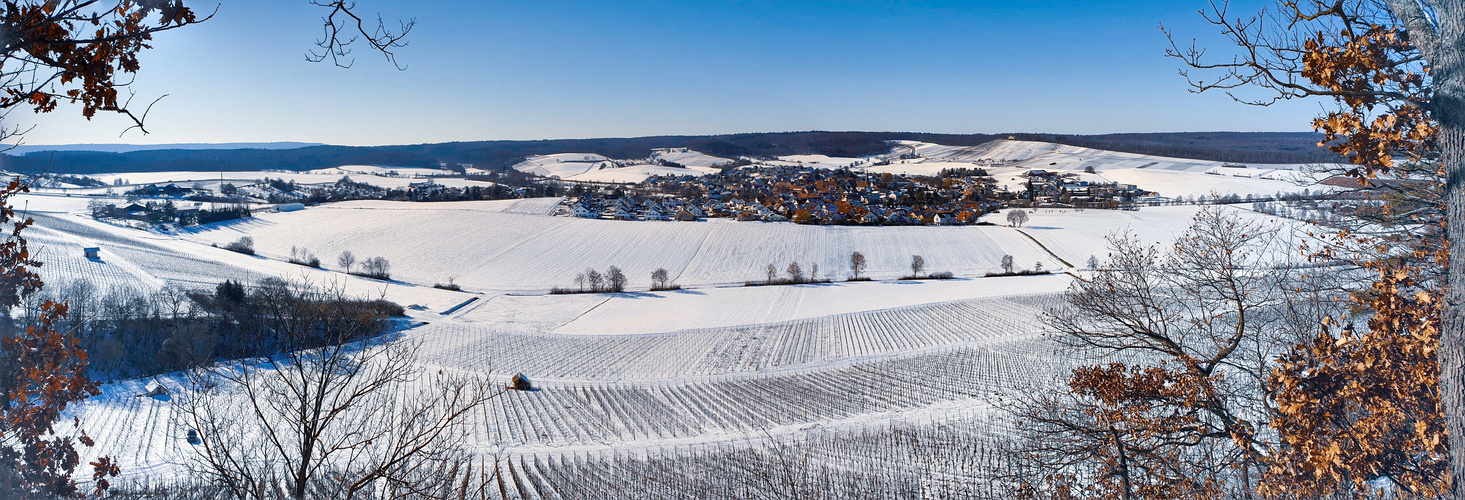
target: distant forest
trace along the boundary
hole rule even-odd
[[[809,132],[759,133],[706,136],[673,136],[525,141],[489,141],[370,147],[313,146],[294,149],[158,150],[117,153],[70,151],[41,151],[18,156],[0,155],[0,169],[29,173],[84,174],[106,172],[175,171],[307,170],[353,164],[411,167],[436,167],[441,162],[452,164],[469,163],[481,169],[504,169],[531,155],[571,152],[595,153],[614,158],[645,158],[653,148],[685,147],[711,155],[732,158],[739,156],[769,157],[798,154],[819,154],[842,157],[859,157],[889,152],[888,140],[913,140],[966,147],[1002,138],[1043,141],[1115,151],[1219,161],[1293,163],[1339,161],[1338,157],[1316,146],[1322,136],[1314,133],[1247,133],[1233,132],[1112,134],[1102,135],[1006,134],[941,134],[894,132]]]

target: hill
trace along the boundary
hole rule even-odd
[[[610,158],[648,158],[656,148],[686,148],[720,158],[822,155],[831,157],[856,158],[889,152],[889,141],[903,140],[957,146],[974,146],[1004,138],[1047,142],[1112,151],[1214,161],[1293,163],[1337,161],[1336,157],[1315,146],[1321,137],[1313,133],[1253,133],[1231,132],[1077,135],[1028,134],[941,134],[902,132],[842,132],[810,131],[699,136],[662,136],[625,138],[567,139],[528,141],[488,141],[366,147],[320,145],[288,149],[185,149],[114,152],[80,151],[32,151],[21,155],[0,155],[0,169],[22,172],[74,173],[172,171],[311,170],[348,164],[385,165],[400,167],[436,167],[442,164],[471,164],[478,168],[505,169],[531,156],[561,153],[569,151],[600,155]]]
[[[247,149],[278,150],[324,145],[319,143],[285,142],[266,142],[264,143],[185,143],[163,144],[80,144],[58,145],[19,145],[5,153],[12,155],[20,155],[38,152],[67,151],[121,153],[139,151],[172,150],[224,150]]]

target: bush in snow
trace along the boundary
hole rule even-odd
[[[384,257],[373,257],[363,260],[360,264],[360,271],[351,274],[375,279],[386,280],[390,280],[390,264]]]
[[[306,249],[292,246],[290,262],[295,264],[315,268],[321,267],[320,259]]]
[[[250,236],[245,236],[234,242],[228,244],[223,248],[236,252],[248,255],[255,255],[254,245],[254,241]]]

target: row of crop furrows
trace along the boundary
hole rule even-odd
[[[506,331],[469,324],[451,322],[419,328],[412,333],[427,341],[423,351],[424,361],[440,366],[491,370],[498,373],[524,373],[532,379],[615,380],[643,380],[733,374],[831,362],[858,357],[883,355],[1032,334],[1042,330],[1035,317],[1056,303],[1056,296],[1050,294],[996,299],[981,299],[899,308],[753,326],[688,331],[658,335],[578,336]]]
[[[180,440],[175,438],[171,402],[142,397],[117,390],[118,394],[110,394],[84,404],[85,409],[81,429],[97,443],[95,447],[77,446],[83,464],[103,456],[110,456],[129,473],[138,473],[149,467],[173,460],[179,452]],[[70,435],[77,431],[68,419],[57,426],[57,434]],[[141,382],[127,386],[138,394],[142,393]]]
[[[113,263],[94,261],[84,258],[82,250],[82,246],[48,232],[37,232],[28,236],[30,248],[34,256],[43,263],[38,270],[50,290],[62,282],[83,279],[91,282],[99,291],[104,292],[114,287],[147,287],[133,273]]]
[[[485,489],[503,489],[511,499],[549,499],[649,498],[654,499],[732,498],[997,498],[1002,490],[991,480],[993,471],[1002,469],[1008,458],[1001,441],[988,438],[978,422],[964,422],[956,426],[896,427],[869,429],[854,433],[811,431],[789,438],[756,438],[744,443],[722,443],[701,446],[663,447],[637,453],[612,450],[598,453],[550,451],[532,454],[498,456],[483,461],[483,467],[495,468],[504,482]]]
[[[45,226],[27,234],[32,250],[41,262],[40,272],[49,287],[62,282],[79,279],[89,280],[103,292],[114,286],[129,286],[134,288],[145,286],[121,261],[129,262],[145,273],[169,281],[196,288],[211,288],[224,278],[256,283],[263,276],[241,268],[203,259],[143,241],[125,240],[70,221],[44,216],[37,216],[38,223],[57,224],[59,228]],[[86,259],[82,253],[83,245],[65,236],[62,232],[88,239],[90,245],[98,242],[103,251],[100,260]]]
[[[901,412],[948,402],[970,401],[976,407],[995,388],[1009,387],[1018,379],[1052,379],[1051,345],[1038,339],[1020,340],[780,372],[635,382],[572,381],[540,383],[538,391],[506,393],[480,409],[476,428],[478,447],[537,447],[582,444],[607,444],[719,435],[757,433],[774,427],[834,421],[877,412]],[[144,391],[138,380],[133,388],[113,387],[106,396],[87,405],[85,429],[102,444],[83,453],[88,457],[113,456],[131,467],[170,459],[179,452],[180,441],[170,423],[166,402],[136,396]],[[627,337],[640,342],[657,337]]]
[[[992,388],[1008,386],[1022,378],[1052,378],[1051,346],[1043,342],[1022,340],[988,346],[936,351],[798,371],[652,382],[552,382],[542,384],[537,392],[508,392],[483,408],[478,438],[481,446],[555,446],[569,444],[607,444],[720,434],[753,434],[775,427],[844,419],[862,414],[907,410],[944,402],[976,400]],[[88,412],[88,431],[102,442],[114,444],[123,463],[146,464],[171,455],[178,439],[168,439],[168,419],[160,407],[167,404],[144,398],[128,397],[99,402],[98,412]],[[795,339],[817,337],[797,328],[809,328],[810,322],[792,322],[785,337]],[[620,339],[637,343],[654,341],[665,336],[637,336]]]
[[[639,442],[703,436],[754,433],[781,426],[837,421],[864,414],[907,411],[955,401],[979,406],[996,390],[1023,378],[1051,378],[1054,367],[1045,355],[1047,347],[1028,341],[1005,345],[1000,349],[965,349],[936,352],[818,370],[672,382],[638,383],[544,383],[535,391],[509,391],[494,399],[481,413],[480,446],[532,447]]]

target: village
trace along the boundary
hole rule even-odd
[[[876,174],[847,169],[782,166],[746,166],[704,176],[652,177],[637,185],[616,187],[576,185],[557,211],[558,215],[599,219],[659,221],[699,221],[711,218],[824,225],[977,225],[981,215],[1006,207],[1131,208],[1148,193],[1132,185],[1079,181],[1076,175],[1034,170],[1026,173],[1025,190],[1014,192],[1001,187],[981,168],[944,169],[939,176],[910,176],[887,173]]]

